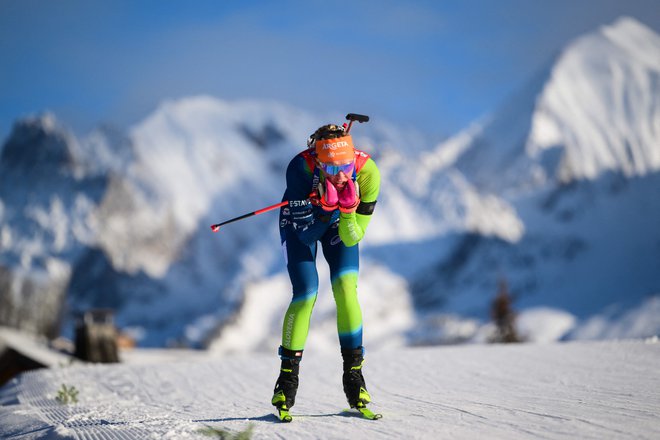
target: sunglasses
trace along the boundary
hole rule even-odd
[[[352,174],[354,167],[354,161],[347,164],[339,165],[327,164],[321,162],[320,165],[321,169],[328,175],[337,175],[340,171],[347,175]]]

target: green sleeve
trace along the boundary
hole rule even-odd
[[[363,238],[368,225],[371,219],[371,214],[367,215],[359,214],[355,213],[341,213],[339,223],[339,235],[344,244],[349,247],[356,245]],[[361,203],[376,202],[380,188],[380,173],[374,161],[370,157],[357,175],[357,181],[359,188]]]

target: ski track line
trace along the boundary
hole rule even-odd
[[[470,431],[474,431],[474,435],[477,436],[479,431],[475,425],[484,426],[494,438],[507,438],[512,432],[503,430],[503,425],[524,436],[520,438],[543,438],[543,429],[532,430],[524,427],[519,424],[510,422],[506,420],[495,419],[477,414],[468,410],[452,405],[440,403],[398,394],[392,394],[403,400],[412,401],[424,404],[428,406],[441,408],[448,411],[458,413],[459,418],[462,422],[462,428],[468,427]],[[465,437],[465,431],[461,430],[461,437]],[[495,433],[499,431],[503,431],[500,436]],[[428,410],[424,408],[420,412],[424,413]],[[454,438],[450,434],[447,438]],[[469,420],[464,419],[469,415]],[[448,421],[451,424],[456,422]]]
[[[410,401],[423,404],[426,406],[436,407],[453,412],[457,412],[461,418],[468,416],[472,418],[477,419],[476,421],[482,423],[489,424],[485,422],[491,422],[488,418],[461,408],[447,404],[440,403],[395,393],[390,394],[398,398],[403,402]],[[428,412],[424,407],[421,412]]]
[[[473,405],[481,406],[509,413],[514,416],[518,414],[525,414],[537,417],[553,419],[559,422],[578,422],[598,428],[603,431],[602,436],[606,433],[615,433],[621,435],[626,435],[628,432],[620,430],[616,426],[616,422],[612,422],[614,426],[608,426],[585,419],[576,417],[568,417],[526,410],[519,408],[515,408],[473,401]],[[536,436],[540,434],[539,432],[535,432]]]

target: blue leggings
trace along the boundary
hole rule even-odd
[[[284,317],[282,336],[282,347],[296,351],[304,349],[309,330],[311,315],[318,293],[319,278],[316,266],[317,242],[307,245],[300,241],[289,225],[282,229],[282,243],[286,257],[288,273],[293,287],[293,297]],[[357,296],[357,283],[359,267],[359,246],[346,247],[338,236],[338,222],[334,222],[326,231],[320,239],[323,255],[329,266],[333,294],[337,309],[337,327],[341,349],[353,349],[362,346],[362,315]]]

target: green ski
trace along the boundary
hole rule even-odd
[[[278,417],[281,422],[287,423],[292,422],[293,418],[290,414],[287,407],[284,405],[282,406],[277,408],[278,410]]]
[[[365,407],[361,408],[357,408],[357,410],[361,413],[364,418],[371,420],[377,420],[382,418],[382,414],[373,412],[369,409]]]
[[[383,418],[382,414],[376,413],[375,413],[369,409],[361,402],[359,402],[357,407],[353,408],[360,412],[363,418],[370,420],[377,420]],[[349,409],[348,409],[343,410],[347,412],[352,411]]]

